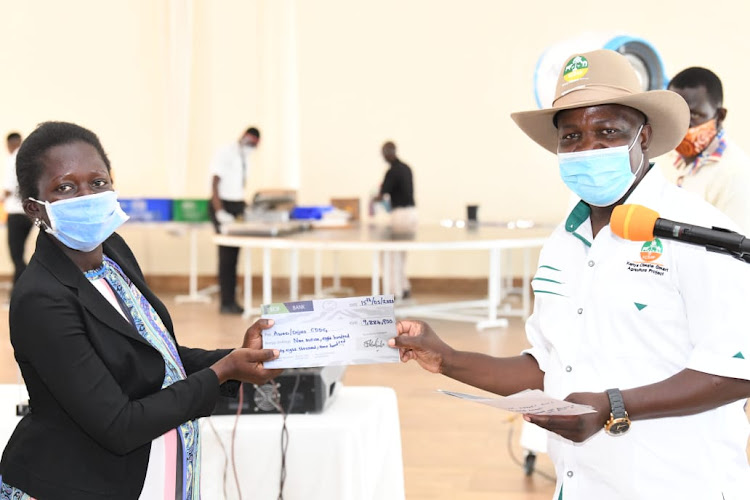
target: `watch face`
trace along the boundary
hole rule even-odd
[[[619,435],[623,434],[629,430],[630,424],[627,420],[623,419],[618,419],[611,424],[607,430],[609,434],[614,435]]]

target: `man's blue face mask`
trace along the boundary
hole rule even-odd
[[[634,146],[640,136],[643,125],[641,125],[632,143],[628,146],[623,146],[566,153],[558,153],[558,159],[561,177],[565,184],[584,201],[592,206],[603,207],[610,206],[622,198],[633,184],[644,163],[644,157],[643,152],[636,174],[632,172],[630,161],[630,151]]]
[[[47,201],[41,201],[31,198],[29,199],[45,206],[50,223],[44,230],[54,236],[67,247],[84,252],[92,251],[102,243],[118,229],[129,217],[120,207],[115,190],[106,192],[60,200],[51,203]]]

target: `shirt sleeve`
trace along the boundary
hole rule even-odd
[[[381,196],[385,194],[392,194],[394,187],[395,180],[394,176],[394,172],[392,168],[387,171],[383,182],[381,186],[380,193]]]
[[[103,447],[115,454],[126,454],[186,421],[210,414],[220,393],[218,377],[209,367],[189,374],[186,378],[156,392],[132,399],[127,395],[97,352],[86,331],[93,325],[87,324],[80,313],[80,304],[72,293],[60,295],[59,289],[53,290],[14,298],[10,318],[12,343],[17,360],[27,375],[37,377],[71,419]],[[160,357],[155,350],[147,348],[138,351],[145,357]]]
[[[677,281],[684,301],[690,340],[694,348],[688,359],[687,368],[706,373],[727,377],[750,380],[750,335],[747,330],[750,323],[750,309],[747,304],[747,299],[750,295],[750,265],[727,255],[709,252],[698,246],[681,245],[680,258],[677,262],[678,270]]]
[[[529,354],[535,358],[539,367],[542,372],[546,372],[547,370],[549,359],[549,350],[546,348],[539,321],[539,315],[535,311],[529,318],[526,323],[526,334],[528,342],[531,344],[531,347],[522,351],[522,354]]]
[[[17,184],[15,154],[7,159],[4,179],[3,190],[8,191],[12,193],[17,190]]]
[[[750,165],[737,166],[731,169],[721,170],[710,190],[714,199],[709,201],[739,226],[744,235],[750,235]]]
[[[211,161],[210,166],[210,172],[212,176],[217,176],[221,178],[226,176],[226,169],[227,165],[226,156],[227,156],[225,146],[216,151]]]

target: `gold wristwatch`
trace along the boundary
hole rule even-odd
[[[609,398],[611,409],[610,419],[606,423],[604,428],[605,428],[606,433],[612,436],[617,436],[625,434],[630,428],[631,422],[625,409],[623,398],[619,389],[608,389],[606,392]]]

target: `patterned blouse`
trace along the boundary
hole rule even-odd
[[[200,500],[200,447],[199,424],[195,419],[184,423],[153,441],[144,488],[141,494],[141,499]],[[187,377],[174,340],[151,305],[115,262],[104,255],[102,267],[84,273],[88,279],[113,306],[135,327],[139,334],[161,354],[165,363],[165,374],[162,389]],[[34,500],[29,495],[3,482],[0,476],[0,500]]]

